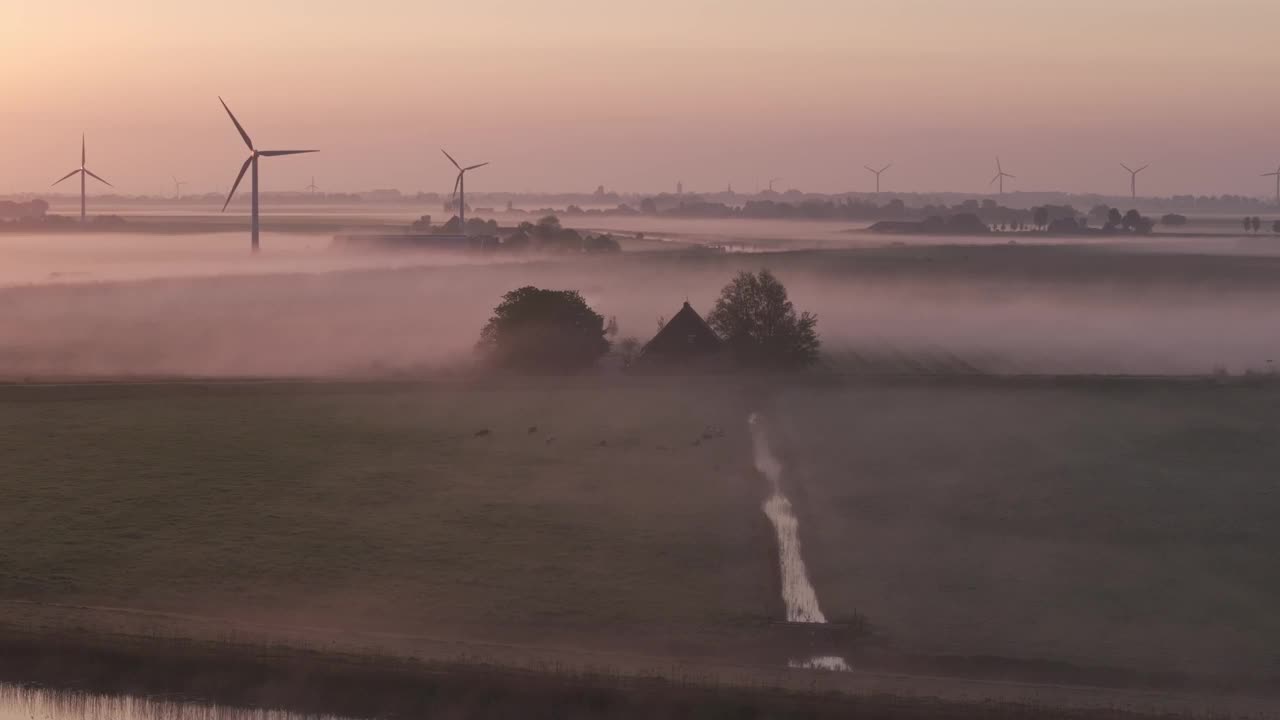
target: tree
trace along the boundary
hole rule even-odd
[[[1275,220],[1272,225],[1272,229],[1273,233],[1280,234],[1280,220]]]
[[[1257,233],[1261,228],[1262,222],[1259,216],[1253,216],[1251,223],[1253,232]]]
[[[1106,217],[1106,225],[1112,228],[1121,225],[1123,221],[1123,217],[1120,211],[1116,208],[1109,208]]]
[[[1033,221],[1037,228],[1041,228],[1047,225],[1049,221],[1047,208],[1042,206],[1034,208],[1033,213]]]
[[[1252,220],[1249,216],[1245,216],[1243,220],[1243,228],[1245,232],[1249,232],[1252,226]]]
[[[617,240],[615,240],[611,234],[607,233],[593,236],[588,235],[582,243],[583,249],[587,252],[619,252],[621,247]]]
[[[1124,214],[1121,225],[1128,231],[1137,231],[1141,225],[1143,219],[1140,213],[1135,209],[1131,209]]]
[[[714,308],[707,318],[709,324],[724,340],[738,362],[746,366],[770,368],[798,368],[817,361],[820,344],[815,328],[818,317],[807,312],[797,315],[784,287],[768,269],[754,274],[748,271],[741,272],[723,288]]]
[[[638,355],[642,346],[639,340],[633,337],[625,337],[617,343],[617,353],[621,357],[624,367],[630,366]]]
[[[606,338],[604,318],[592,310],[577,291],[556,291],[527,286],[506,293],[482,331],[477,347],[488,361],[499,367],[546,372],[569,371],[591,367],[611,346]]]

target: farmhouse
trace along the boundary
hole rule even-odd
[[[724,342],[689,303],[685,302],[682,307],[641,350],[637,361],[643,365],[675,365],[702,364],[720,357]]]

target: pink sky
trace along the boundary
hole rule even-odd
[[[783,186],[830,192],[871,188],[864,164],[896,163],[885,179],[885,190],[984,191],[997,153],[1017,178],[1007,189],[1126,192],[1128,179],[1116,163],[1153,163],[1139,189],[1148,194],[1233,192],[1268,196],[1275,187],[1257,174],[1280,165],[1280,96],[1273,89],[1280,58],[1280,3],[1273,0],[789,0],[657,0],[628,4],[574,0],[444,3],[401,0],[227,0],[199,5],[151,0],[50,0],[0,4],[0,92],[6,100],[0,114],[0,192],[39,191],[77,164],[79,132],[89,134],[90,167],[129,194],[170,192],[176,174],[192,193],[228,187],[245,152],[216,100],[222,94],[262,148],[319,147],[319,155],[268,161],[262,168],[265,190],[301,189],[313,175],[324,189],[451,190],[452,174],[437,150],[443,145],[465,162],[493,161],[468,182],[473,190],[662,190],[683,179],[687,190],[750,189],[776,175]]]

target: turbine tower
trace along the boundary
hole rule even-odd
[[[774,183],[782,180],[784,178],[771,178],[768,182],[768,189],[770,192],[774,192]]]
[[[1130,173],[1131,177],[1131,198],[1136,201],[1136,179],[1137,175],[1149,167],[1149,164],[1141,167],[1135,170],[1130,168],[1125,163],[1120,163],[1121,167]]]
[[[1003,184],[1004,177],[1005,178],[1015,179],[1017,177],[1003,171],[999,157],[996,156],[997,173],[988,185],[999,183],[999,194],[1004,195]]]
[[[880,185],[881,175],[891,167],[893,163],[891,163],[878,170],[869,166],[864,166],[866,170],[875,175],[876,194],[879,194],[881,189]]]
[[[84,136],[82,133],[82,155],[81,166],[54,182],[51,186],[55,186],[67,179],[78,174],[80,175],[80,220],[83,225],[86,221],[86,176],[92,177],[110,187],[114,187],[108,182],[87,169],[86,164],[86,149]]]
[[[227,208],[246,172],[252,165],[251,190],[251,247],[253,252],[259,252],[259,203],[258,162],[260,157],[270,157],[319,152],[315,150],[268,150],[260,151],[255,148],[251,139],[224,101],[219,96],[219,100],[251,153],[242,166],[223,207],[223,212]]]
[[[472,170],[488,165],[489,162],[482,163],[470,166],[464,168],[450,155],[442,149],[442,152],[459,171],[455,182],[454,193],[458,200],[458,212],[460,232],[466,234],[465,215],[465,173]]]
[[[181,181],[174,175],[173,181],[175,188],[175,199],[181,199],[181,187],[188,183]]]
[[[1275,172],[1267,173],[1262,174],[1262,177],[1276,177],[1276,201],[1277,205],[1280,205],[1280,168],[1279,166]]]
[[[303,189],[308,190],[312,195],[319,189],[316,185],[314,176],[312,176],[310,184]]]

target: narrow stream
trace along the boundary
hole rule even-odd
[[[782,465],[771,449],[763,419],[758,413],[752,413],[748,419],[752,441],[755,467],[770,483],[772,495],[763,503],[763,511],[773,525],[777,536],[779,559],[781,594],[788,622],[799,623],[826,624],[827,620],[820,607],[817,595],[808,577],[802,553],[798,530],[799,524],[791,505],[782,488]],[[801,660],[793,660],[790,664],[795,667],[841,671],[850,669],[843,657],[822,656]]]

